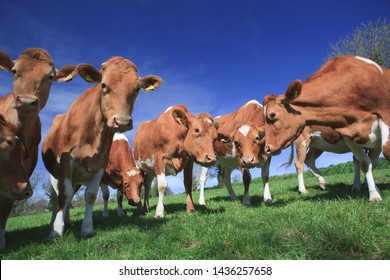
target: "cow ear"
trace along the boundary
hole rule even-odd
[[[6,71],[7,71],[11,72],[13,67],[14,67],[14,63],[9,57],[6,52],[5,52],[2,50],[0,50],[0,68]]]
[[[102,76],[101,71],[98,70],[93,66],[89,64],[79,64],[77,67],[77,72],[82,78],[88,82],[94,83],[98,83],[101,82],[102,78]]]
[[[139,84],[140,88],[148,92],[152,91],[156,89],[161,86],[162,82],[162,79],[159,77],[154,75],[150,75],[139,79]]]
[[[302,87],[302,82],[299,80],[295,80],[289,85],[287,90],[284,96],[285,96],[285,100],[288,102],[293,100],[297,98],[300,95]]]
[[[60,69],[56,69],[56,81],[59,82],[68,82],[72,80],[77,74],[77,66],[71,65],[67,65],[65,66],[64,66]]]
[[[173,110],[172,115],[174,119],[178,124],[183,125],[188,128],[189,126],[189,122],[187,117],[184,111],[178,109],[174,109],[176,110]]]

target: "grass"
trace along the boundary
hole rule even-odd
[[[310,173],[304,175],[309,194],[304,197],[297,192],[297,180],[295,174],[271,177],[270,183],[274,203],[269,207],[262,202],[262,188],[260,179],[256,179],[252,182],[250,191],[253,207],[244,207],[238,202],[230,201],[226,189],[212,188],[205,190],[206,207],[197,206],[197,211],[190,214],[185,212],[185,194],[169,196],[165,198],[165,208],[166,214],[164,220],[155,220],[154,216],[157,199],[151,199],[152,212],[140,217],[134,209],[126,205],[127,217],[116,217],[116,203],[109,204],[110,217],[102,218],[103,204],[97,204],[94,209],[94,218],[95,236],[85,239],[80,237],[80,228],[84,213],[84,208],[71,209],[72,224],[68,226],[64,238],[51,241],[45,240],[50,231],[50,213],[10,218],[6,233],[7,244],[2,259],[54,259],[65,260],[84,259],[99,260],[132,259],[143,260],[178,259],[189,260],[216,259],[220,260],[243,259],[294,260],[323,259],[390,259],[390,164],[382,159],[374,173],[375,179],[384,200],[373,204],[368,203],[368,190],[357,193],[351,193],[353,177],[353,167],[351,163],[334,166],[322,170],[326,176],[328,191],[321,191],[317,185],[316,180]],[[240,184],[235,184],[234,189],[241,199],[244,187]],[[199,193],[195,191],[193,200],[198,201]]]

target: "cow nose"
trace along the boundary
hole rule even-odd
[[[206,154],[206,159],[207,163],[214,163],[217,159],[215,155],[212,155]]]
[[[120,115],[116,115],[113,117],[113,121],[112,121],[114,129],[118,131],[119,132],[125,132],[125,131],[133,129],[133,121],[131,117],[132,116]]]
[[[253,166],[258,164],[258,160],[256,160],[256,157],[252,155],[253,156],[248,156],[244,157],[241,159],[241,163],[243,167],[248,166]]]
[[[268,145],[266,145],[265,148],[265,152],[268,156],[269,155],[272,153],[272,146]]]
[[[129,199],[128,201],[128,205],[134,206],[138,206],[140,204],[141,200],[139,199]]]
[[[17,96],[15,99],[13,108],[14,108],[21,111],[28,112],[35,112],[39,111],[39,99],[35,96]]]

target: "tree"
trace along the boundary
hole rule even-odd
[[[340,39],[334,44],[330,44],[331,52],[328,58],[341,55],[355,55],[371,59],[380,65],[387,67],[390,67],[390,24],[388,19],[383,19],[379,18],[374,22],[370,21],[362,24],[354,29],[351,34]]]

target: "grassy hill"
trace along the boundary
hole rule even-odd
[[[6,250],[1,259],[130,259],[198,259],[340,259],[390,259],[390,164],[382,158],[374,175],[384,201],[373,204],[368,203],[368,193],[365,188],[359,193],[351,193],[353,178],[353,163],[337,165],[322,169],[327,181],[328,191],[320,190],[313,175],[306,173],[305,180],[309,195],[303,196],[297,192],[297,180],[295,174],[271,177],[270,184],[274,203],[269,207],[262,202],[262,187],[260,178],[252,182],[250,191],[252,200],[252,207],[243,207],[240,202],[230,200],[226,190],[215,187],[205,190],[206,207],[197,207],[196,213],[188,214],[185,210],[185,195],[181,194],[165,197],[166,217],[162,220],[155,220],[154,215],[157,199],[151,199],[152,212],[140,217],[132,207],[126,205],[127,217],[116,217],[116,203],[110,203],[110,217],[102,218],[102,204],[97,204],[94,209],[94,225],[96,233],[94,237],[86,239],[80,238],[80,228],[84,213],[84,208],[71,209],[72,224],[68,226],[64,238],[48,242],[46,238],[50,230],[49,225],[51,214],[47,213],[11,218],[8,223],[6,235],[7,241]],[[244,187],[240,184],[235,184],[234,189],[241,199]],[[193,198],[196,203],[200,194],[196,190]]]

